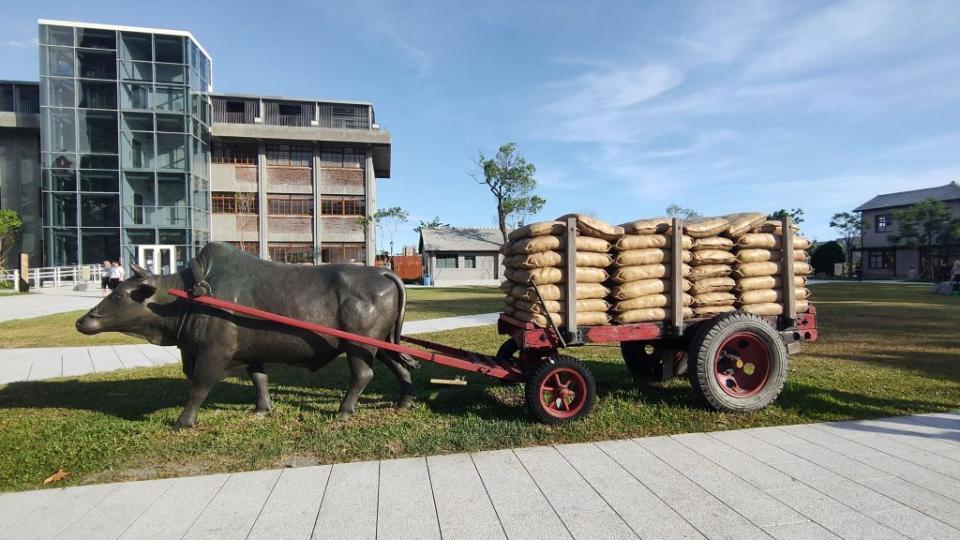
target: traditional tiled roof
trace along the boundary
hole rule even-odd
[[[942,186],[878,195],[853,210],[858,211],[909,206],[930,198],[942,201],[956,200],[960,198],[960,184],[955,181]]]
[[[491,228],[439,227],[441,228],[423,229],[421,233],[420,247],[422,252],[435,251],[457,252],[468,251],[498,251],[502,243],[502,236],[499,229]]]

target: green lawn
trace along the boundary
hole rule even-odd
[[[348,379],[343,361],[317,373],[271,366],[271,389],[277,409],[262,420],[251,414],[254,389],[245,379],[226,379],[215,389],[201,411],[196,429],[175,433],[169,430],[186,395],[186,384],[177,366],[157,367],[61,380],[0,386],[0,490],[32,489],[61,466],[72,474],[62,484],[66,484],[270,468],[293,456],[313,457],[322,463],[468,451],[528,445],[918,413],[956,409],[960,403],[960,373],[955,352],[960,349],[960,298],[929,295],[927,286],[851,284],[814,285],[814,299],[820,314],[821,340],[793,358],[788,382],[779,401],[763,412],[741,415],[717,413],[706,409],[684,380],[637,387],[627,375],[616,348],[583,348],[570,351],[585,361],[598,380],[598,400],[594,412],[582,422],[554,428],[532,422],[522,405],[522,387],[502,385],[479,376],[467,376],[467,387],[434,387],[428,382],[431,377],[450,377],[458,372],[427,364],[414,375],[420,398],[414,410],[401,412],[390,407],[397,394],[395,381],[382,366],[361,399],[358,413],[348,424],[335,421],[335,413]],[[491,326],[436,334],[427,338],[492,354],[501,341]]]
[[[74,323],[85,312],[81,310],[34,318],[9,321],[0,323],[0,349],[9,348],[83,346],[145,343],[141,339],[116,333],[107,333],[94,336],[84,336],[75,330]],[[481,313],[498,312],[502,305],[502,292],[494,287],[466,287],[462,288],[407,288],[407,303],[406,320],[419,320]]]

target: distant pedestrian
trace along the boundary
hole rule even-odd
[[[123,279],[124,271],[123,269],[117,261],[112,261],[109,271],[109,279],[108,286],[110,290],[115,289]]]
[[[954,282],[960,282],[960,257],[954,261],[952,267],[950,280]]]
[[[108,260],[104,260],[102,263],[101,276],[101,292],[102,296],[106,296],[109,285],[111,262]]]

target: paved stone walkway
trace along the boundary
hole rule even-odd
[[[883,419],[644,438],[460,454],[42,490],[0,495],[0,538],[416,538],[550,538],[700,538],[857,539],[902,538],[935,539],[960,538],[960,412]]]
[[[0,384],[24,381],[35,381],[59,377],[74,376],[138,367],[145,367],[180,362],[180,355],[176,347],[162,347],[148,344],[130,345],[47,348],[0,349]],[[406,322],[404,326],[404,334],[409,335],[493,324],[497,321],[499,313],[452,317]]]

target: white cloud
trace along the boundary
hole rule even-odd
[[[632,68],[620,68],[603,71],[591,71],[566,84],[564,94],[547,105],[546,110],[562,114],[576,114],[586,111],[609,110],[632,106],[652,99],[674,88],[683,81],[682,73],[666,65],[653,64]]]
[[[38,44],[38,38],[34,38],[30,40],[24,40],[10,39],[6,41],[6,46],[13,48],[35,48]]]

